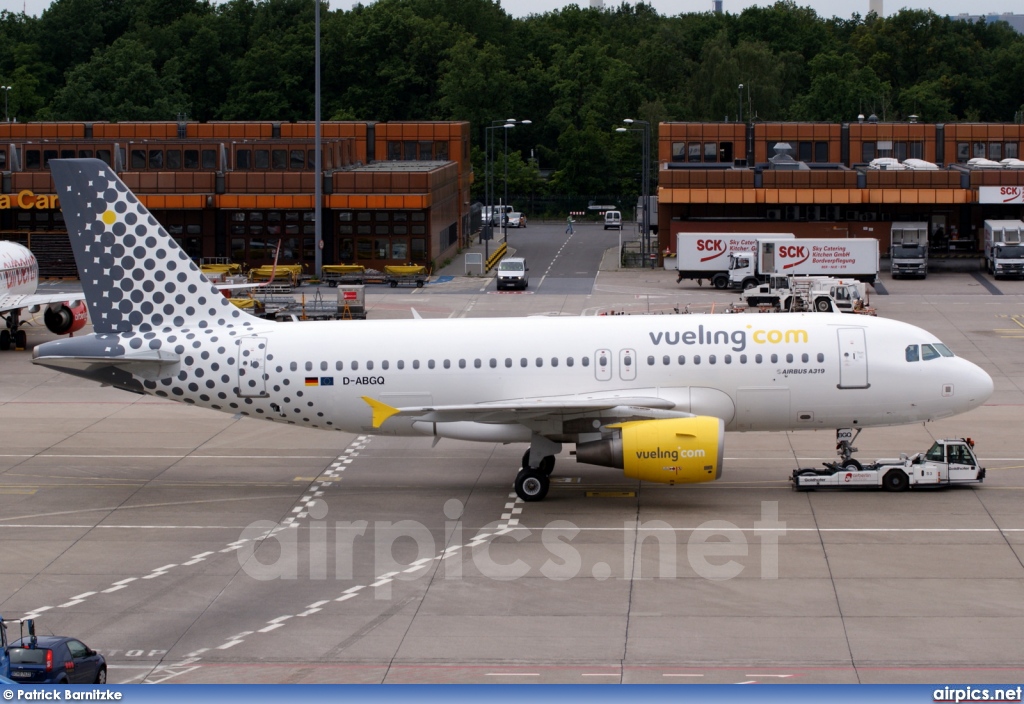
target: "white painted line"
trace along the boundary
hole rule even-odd
[[[389,583],[394,580],[390,578],[385,578],[387,579],[382,579],[370,585],[372,587],[378,587]]]
[[[662,677],[703,677],[703,674],[676,673],[663,673]]]
[[[296,614],[297,617],[303,617],[303,618],[321,611],[323,610],[320,608],[311,608],[306,611]]]
[[[126,585],[118,585],[104,590],[100,593],[112,593],[126,588]]]
[[[93,592],[86,592],[79,595],[73,596],[72,599],[78,599],[80,600],[96,594],[98,592],[91,591]]]
[[[137,580],[139,578],[131,577],[133,578],[129,578],[119,581],[112,583],[115,585],[125,585],[129,583]]]
[[[618,677],[621,675],[618,673],[582,673],[581,676],[584,677]]]
[[[486,673],[485,677],[486,676],[501,677],[536,677],[540,676],[540,673]]]
[[[343,593],[347,594],[354,593],[365,588],[365,585],[359,585],[348,589]]]
[[[270,632],[285,625],[282,623],[276,623],[260,629],[259,628],[257,632],[261,633],[265,633]]]
[[[347,594],[342,596],[335,599],[334,601],[339,602],[346,601],[359,595],[355,593]]]
[[[315,602],[314,603],[307,606],[308,609],[318,608],[329,603],[329,600],[325,600],[321,601]]]

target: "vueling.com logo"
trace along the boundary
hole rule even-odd
[[[636,458],[640,460],[649,459],[669,459],[673,461],[677,461],[681,458],[701,458],[705,457],[705,451],[702,449],[685,449],[679,448],[668,450],[664,450],[659,447],[657,449],[648,451],[640,450],[636,450]]]

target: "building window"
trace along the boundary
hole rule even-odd
[[[166,168],[176,170],[181,168],[182,161],[181,158],[181,150],[173,149],[168,149],[166,155]]]
[[[688,147],[688,161],[692,163],[699,163],[701,160],[701,143],[690,143]]]
[[[184,152],[184,167],[187,169],[197,169],[199,166],[199,151],[195,149],[186,149]]]
[[[909,143],[908,148],[908,158],[923,159],[924,155],[923,142],[919,141],[914,141]]]
[[[875,142],[862,142],[862,162],[869,163],[875,158]]]
[[[713,163],[718,161],[718,146],[716,142],[706,142],[704,145],[704,161],[707,162]]]
[[[305,166],[305,157],[304,150],[299,149],[290,151],[290,168],[294,170],[303,170]]]
[[[1009,142],[1005,144],[1005,158],[1011,158],[1015,159],[1018,158],[1018,144],[1016,143]]]
[[[682,162],[686,161],[686,142],[672,142],[672,162]]]
[[[436,160],[449,161],[449,153],[448,142],[441,141],[435,143],[435,156]]]
[[[149,169],[163,169],[163,150],[149,150]]]
[[[957,145],[957,152],[956,157],[958,163],[966,163],[970,158],[970,145],[966,142],[959,142]]]
[[[812,154],[813,143],[808,141],[803,141],[798,144],[799,153],[798,158],[799,161],[808,162],[812,161],[813,153]]]
[[[130,164],[131,169],[146,169],[146,155],[145,150],[137,149],[131,149]]]
[[[242,170],[247,170],[251,168],[251,159],[252,153],[250,149],[239,149],[236,153],[236,168]]]
[[[819,141],[814,143],[814,147],[815,151],[814,160],[817,163],[828,163],[829,159],[829,155],[828,142]]]
[[[268,149],[256,149],[254,152],[254,168],[259,169],[268,169],[270,164],[270,154]]]
[[[973,158],[985,158],[986,154],[986,146],[984,142],[973,142],[972,152]]]
[[[387,141],[387,159],[393,161],[401,160],[402,147],[402,143],[398,141]]]
[[[1000,161],[1003,157],[1001,156],[1002,152],[1002,144],[998,142],[992,142],[988,144],[989,148],[989,152],[988,159],[995,161]]]
[[[274,149],[272,152],[272,166],[273,170],[285,170],[288,168],[287,151],[283,149]]]
[[[417,142],[413,141],[406,141],[403,143],[404,147],[403,159],[409,161],[415,161],[417,154]]]

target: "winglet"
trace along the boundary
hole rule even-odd
[[[380,428],[384,422],[394,415],[400,413],[399,409],[393,407],[367,396],[360,397],[372,408],[372,422],[373,428]]]

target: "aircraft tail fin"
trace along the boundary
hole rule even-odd
[[[60,159],[50,161],[51,173],[56,186],[94,330],[98,333],[146,332],[188,327],[200,329],[223,325],[242,325],[255,319],[231,304],[212,284],[107,164],[97,159]]]

